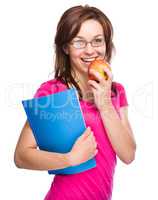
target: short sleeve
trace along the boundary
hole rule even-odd
[[[119,97],[120,107],[127,106],[128,106],[128,103],[125,89],[122,84],[118,83],[117,84],[117,90],[119,94]]]
[[[50,95],[57,92],[57,90],[56,85],[52,83],[49,81],[42,83],[35,93],[34,96],[34,98],[42,97],[45,96]]]
[[[53,80],[52,80],[42,83],[38,89],[37,90],[35,94],[34,93],[34,98],[42,97],[45,96],[50,95],[56,93],[60,91],[62,91],[66,89],[66,86],[59,81],[55,79]]]

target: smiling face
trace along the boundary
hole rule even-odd
[[[106,48],[104,40],[104,34],[103,29],[101,25],[98,21],[91,19],[92,20],[88,20],[83,23],[82,24],[80,30],[76,36],[72,41],[67,47],[65,50],[68,55],[69,54],[71,67],[75,73],[78,77],[79,78],[84,75],[85,76],[89,75],[88,74],[88,66],[93,60],[98,59],[103,59],[105,58]],[[87,45],[83,48],[77,48],[82,46],[85,41]]]

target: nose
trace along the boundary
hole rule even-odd
[[[93,54],[95,51],[96,50],[92,47],[91,43],[87,43],[87,46],[85,48],[85,53],[87,53],[89,55]]]

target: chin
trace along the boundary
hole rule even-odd
[[[83,68],[83,67],[78,70],[80,73],[88,73],[88,68]]]
[[[83,63],[81,63],[79,67],[83,72],[88,73],[88,68],[89,64]]]

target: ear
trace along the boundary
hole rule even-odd
[[[66,52],[64,53],[68,55],[69,54],[69,50],[67,45],[63,45],[63,51]]]

